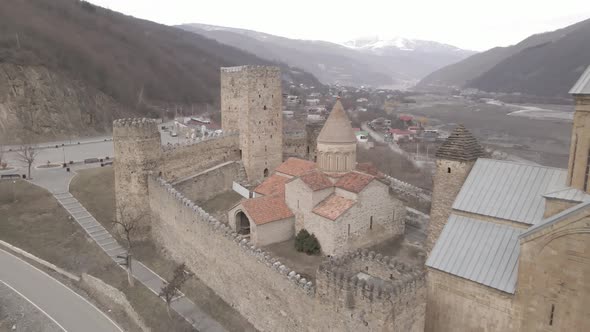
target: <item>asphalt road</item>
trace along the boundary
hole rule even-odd
[[[83,298],[50,276],[24,261],[0,249],[0,281],[6,285],[35,306],[65,331],[72,332],[78,331],[89,332],[123,332],[120,328],[102,312]]]

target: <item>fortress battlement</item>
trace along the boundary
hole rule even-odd
[[[248,239],[243,236],[238,234],[225,224],[220,222],[214,217],[177,190],[169,183],[161,177],[156,177],[152,175],[152,180],[156,181],[159,186],[166,190],[167,194],[178,202],[192,213],[194,221],[204,223],[219,236],[228,239],[235,245],[239,247],[244,254],[255,257],[258,262],[265,265],[274,272],[281,275],[295,286],[303,291],[303,294],[311,296],[315,295],[315,286],[312,281],[307,280],[295,271],[289,268],[269,253],[261,249],[254,246]]]
[[[228,73],[246,71],[255,71],[276,72],[280,72],[280,68],[260,65],[245,65],[243,66],[222,67],[221,66],[220,71],[224,73]]]
[[[118,119],[113,121],[113,135],[115,139],[120,138],[128,137],[137,138],[146,137],[144,138],[153,137],[160,137],[158,129],[156,120],[152,119],[144,118],[126,118],[122,119]]]
[[[229,132],[224,132],[220,134],[213,134],[206,137],[196,138],[193,140],[180,143],[171,144],[162,146],[163,151],[171,151],[180,148],[188,147],[206,142],[209,142],[216,139],[220,139],[228,137],[239,137],[239,131],[227,131]]]
[[[375,300],[383,300],[390,304],[392,300],[415,296],[425,285],[425,270],[409,266],[395,258],[383,255],[363,249],[330,260],[320,265],[318,272],[318,281],[321,277],[322,283],[318,282],[319,287],[336,290],[336,294],[344,291],[363,296],[364,299]],[[360,276],[359,270],[369,272],[364,277]]]

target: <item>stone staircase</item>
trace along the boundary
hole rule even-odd
[[[110,257],[118,264],[123,263],[125,259],[116,257],[119,256],[126,256],[126,249],[119,245],[115,238],[79,203],[79,201],[68,192],[58,193],[54,194],[54,196],[58,201],[70,214],[74,219],[88,234],[100,247]]]
[[[57,200],[68,212],[74,219],[113,261],[123,268],[126,268],[120,263],[124,263],[127,251],[116,240],[83,206],[79,201],[68,192],[54,192],[53,195]],[[171,304],[171,308],[191,324],[197,331],[206,332],[225,332],[226,330],[222,325],[203,311],[181,293]],[[159,275],[137,260],[132,260],[132,276],[158,296],[165,282]]]

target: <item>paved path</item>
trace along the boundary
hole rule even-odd
[[[69,191],[69,184],[75,173],[69,173],[62,169],[53,169],[37,172],[32,182],[49,190],[58,201],[87,233],[111,259],[120,264],[125,260],[119,256],[126,257],[126,250],[116,240],[86,209]],[[215,331],[226,331],[221,324],[204,312],[185,296],[181,295],[172,302],[171,307],[198,330],[202,332]],[[132,263],[132,273],[134,277],[158,296],[164,283],[164,279],[140,262],[135,259]],[[87,165],[83,168],[93,167]],[[126,267],[120,265],[123,269]]]
[[[0,249],[0,281],[31,303],[65,331],[110,332],[123,332],[120,328],[102,312],[86,300],[53,278],[24,261]]]

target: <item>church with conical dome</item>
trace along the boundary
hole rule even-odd
[[[252,242],[257,246],[262,246],[285,241],[293,237],[303,229],[316,236],[319,241],[323,255],[337,255],[355,249],[371,246],[404,233],[405,208],[402,202],[391,194],[386,177],[370,164],[358,164],[356,160],[357,142],[349,118],[338,98],[317,139],[317,162],[296,158],[289,158],[277,167],[272,174],[254,189],[255,197],[241,201],[228,212],[229,225],[239,234],[249,235]]]

